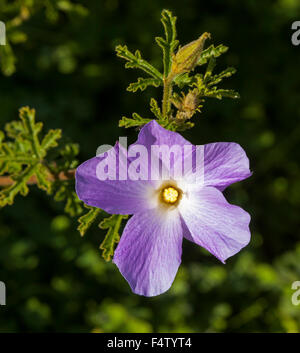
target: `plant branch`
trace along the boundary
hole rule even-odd
[[[55,175],[51,173],[47,176],[47,180],[50,181],[62,180],[61,181],[67,180],[71,180],[75,178],[75,169],[72,169],[66,172],[61,172],[57,175]],[[0,176],[0,187],[10,186],[11,185],[15,182],[11,177],[7,176]],[[37,184],[37,177],[34,175],[28,179],[27,184],[30,185]]]
[[[172,87],[174,75],[171,72],[166,79],[165,77],[164,80],[163,98],[162,103],[162,113],[163,117],[167,120],[168,119],[168,115],[170,108],[170,101],[172,94]]]

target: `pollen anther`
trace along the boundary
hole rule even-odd
[[[166,187],[168,188],[164,188],[162,194],[163,201],[165,201],[167,203],[173,204],[177,202],[179,195],[179,191],[172,187]]]

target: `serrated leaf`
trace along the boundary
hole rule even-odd
[[[171,131],[175,131],[173,132],[180,131],[184,131],[191,128],[195,125],[193,122],[187,121],[172,121],[161,125],[165,128]]]
[[[103,241],[100,246],[100,249],[103,249],[102,254],[103,258],[107,261],[111,261],[110,260],[114,253],[114,247],[116,243],[118,243],[120,238],[119,231],[121,224],[122,220],[128,218],[128,216],[120,215],[113,215],[109,217],[104,219],[103,220],[98,226],[102,229],[108,229],[107,233]]]
[[[0,65],[2,73],[6,76],[11,76],[16,70],[15,64],[16,62],[16,58],[12,49],[11,45],[7,41],[6,45],[0,45]]]
[[[197,87],[199,97],[206,97],[220,99],[225,98],[231,98],[236,99],[240,97],[237,91],[232,90],[222,89],[218,89],[215,85],[221,81],[225,77],[229,77],[235,72],[235,68],[229,68],[217,75],[213,76],[211,74],[212,67],[206,73],[205,77],[199,74],[195,76],[196,80],[193,86]]]
[[[134,54],[128,50],[127,46],[118,45],[116,48],[117,57],[118,56],[128,61],[125,65],[126,68],[138,68],[142,70],[148,74],[152,77],[159,80],[161,82],[163,82],[163,78],[161,73],[149,63],[146,60],[142,59],[141,53],[137,50]]]
[[[82,203],[79,199],[75,191],[74,190],[74,186],[66,182],[62,182],[58,188],[54,196],[54,200],[57,201],[64,201],[66,202],[64,210],[68,214],[73,217],[81,214],[83,210]]]
[[[61,138],[62,132],[60,129],[52,130],[52,129],[48,131],[48,132],[44,137],[41,143],[41,148],[45,151],[46,151],[51,148],[55,147],[59,144],[58,143],[57,141]]]
[[[132,118],[128,118],[124,116],[122,118],[119,122],[119,127],[123,127],[127,128],[139,126],[142,126],[154,119],[148,119],[142,118],[139,114],[135,113],[134,113],[132,114]]]
[[[81,236],[85,236],[84,235],[97,218],[101,212],[101,209],[85,205],[84,205],[89,211],[78,219],[79,224],[78,228],[77,228],[81,235]]]
[[[172,56],[179,42],[176,38],[176,17],[172,15],[172,13],[168,10],[163,10],[161,14],[161,21],[163,25],[165,34],[165,38],[159,37],[155,38],[157,43],[162,49],[163,53],[164,73],[164,77],[168,76],[170,72],[172,63]]]
[[[138,81],[130,84],[127,89],[127,91],[134,92],[136,92],[139,88],[142,92],[143,91],[149,86],[159,87],[162,83],[161,80],[160,80],[153,78],[138,78]]]
[[[184,124],[180,124],[176,126],[176,130],[173,131],[185,131],[189,129],[190,129],[196,125],[193,122],[187,121],[187,122],[182,123]]]
[[[236,99],[240,98],[240,97],[239,93],[233,90],[219,89],[215,89],[205,92],[205,96],[214,98],[221,99],[225,97],[228,98]]]
[[[24,107],[19,110],[20,118],[22,121],[24,129],[22,132],[22,137],[29,140],[31,144],[32,148],[32,151],[37,159],[42,157],[42,152],[40,144],[38,137],[38,135],[44,125],[40,122],[35,124],[35,110],[28,107]]]
[[[36,174],[37,182],[37,186],[41,189],[45,190],[49,195],[51,192],[51,187],[52,183],[49,181],[48,176],[49,172],[47,168],[44,165],[40,164],[37,167],[35,174]]]
[[[37,165],[32,165],[34,166],[29,166],[19,175],[14,179],[14,183],[10,186],[1,190],[0,195],[0,206],[3,207],[7,205],[12,205],[14,201],[15,196],[19,193],[23,196],[26,196],[28,192],[28,188],[27,183],[30,178],[34,175],[36,171]]]
[[[78,164],[78,160],[76,158],[79,152],[79,145],[75,143],[65,142],[64,140],[59,146],[58,150],[54,151],[54,155],[52,157],[56,159],[56,162],[57,172],[64,171],[65,171],[76,168]]]
[[[33,171],[29,178],[32,177],[29,183],[36,183],[39,188],[47,191],[47,193],[51,193],[53,181],[60,171],[67,171],[74,160],[70,161],[67,159],[75,156],[76,150],[67,151],[63,147],[55,153],[60,155],[62,162],[57,163],[56,160],[52,162],[50,157],[52,150],[48,156],[48,151],[58,146],[58,141],[61,137],[61,130],[50,130],[43,138],[41,143],[39,137],[43,124],[35,121],[35,110],[28,107],[22,107],[19,112],[20,121],[14,121],[6,124],[5,128],[7,136],[11,140],[5,140],[5,134],[1,131],[0,152],[0,175],[6,174],[7,180],[14,180],[13,184],[8,187],[0,190],[1,205],[11,204],[18,193],[23,194],[27,194],[28,188],[24,180],[30,180],[26,177],[30,171]],[[72,192],[64,196],[67,202],[66,209],[70,214],[78,214],[82,205],[79,200],[75,201],[77,197],[72,188]],[[69,155],[66,157],[62,154]]]
[[[151,111],[155,116],[158,120],[163,120],[163,118],[161,110],[157,102],[154,98],[151,98],[150,103],[150,109]]]
[[[194,81],[194,77],[193,76],[189,76],[189,73],[182,73],[184,74],[180,74],[175,77],[174,82],[178,87],[182,89],[183,87],[187,86],[191,86]]]
[[[232,76],[232,75],[236,73],[236,69],[232,67],[230,67],[218,74],[213,76],[209,81],[207,85],[210,86],[216,85],[221,82],[224,78],[228,78]]]
[[[16,143],[14,144],[1,141],[0,146],[0,175],[5,173],[14,174],[22,170],[22,165],[29,165],[37,162],[34,157],[28,155],[18,148],[20,146]]]
[[[23,125],[21,121],[13,121],[9,123],[8,122],[5,126],[5,129],[7,136],[13,139],[16,139],[23,131]]]
[[[212,57],[215,58],[219,57],[221,55],[226,52],[227,52],[228,48],[228,47],[225,46],[221,44],[222,45],[220,45],[216,47],[213,45],[202,51],[198,61],[197,60],[197,65],[203,65],[207,63]]]
[[[70,215],[72,217],[79,215],[83,212],[82,202],[79,199],[75,191],[74,191],[68,196],[66,204],[64,211]]]
[[[207,82],[211,79],[212,75],[212,73],[216,65],[216,60],[213,56],[212,58],[210,58],[204,77],[204,83],[207,84]]]

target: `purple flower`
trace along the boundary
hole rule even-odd
[[[250,219],[249,214],[239,207],[228,203],[222,193],[227,186],[250,176],[249,161],[242,147],[235,143],[212,143],[204,146],[204,179],[202,183],[186,183],[187,174],[180,180],[119,180],[98,180],[97,175],[97,166],[103,156],[90,159],[78,167],[76,173],[76,191],[80,199],[89,205],[100,208],[109,213],[118,214],[134,214],[127,223],[114,255],[113,261],[128,282],[135,293],[146,296],[153,296],[161,294],[169,289],[176,275],[181,259],[183,237],[203,247],[224,263],[226,259],[234,255],[249,243],[250,239],[249,223]],[[139,134],[136,144],[143,145],[150,151],[152,145],[166,145],[193,146],[178,133],[166,130],[153,120],[143,127]],[[107,153],[108,158],[116,151],[119,155],[122,149],[117,145]],[[116,172],[119,176],[122,166],[116,168]]]

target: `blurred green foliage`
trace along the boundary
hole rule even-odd
[[[17,117],[17,108],[26,105],[35,107],[46,130],[60,128],[80,145],[79,161],[93,157],[98,146],[104,143],[113,144],[118,137],[129,133],[132,142],[136,137],[136,132],[118,128],[118,120],[125,114],[148,111],[150,96],[160,101],[159,89],[155,88],[133,94],[125,91],[128,82],[135,80],[135,72],[125,69],[113,53],[117,44],[140,49],[153,65],[161,70],[160,50],[154,43],[152,34],[163,33],[158,20],[162,8],[169,8],[178,16],[177,31],[181,43],[186,43],[206,31],[212,33],[214,45],[223,43],[231,47],[220,62],[220,70],[233,65],[239,71],[228,83],[241,93],[240,101],[208,101],[194,128],[183,133],[186,138],[197,144],[219,141],[234,141],[240,143],[249,155],[253,175],[249,180],[231,186],[225,193],[228,200],[245,208],[252,216],[252,241],[248,247],[222,265],[205,251],[188,241],[184,242],[182,265],[171,289],[163,295],[153,298],[144,298],[132,294],[128,285],[113,264],[104,261],[98,248],[106,232],[93,224],[83,240],[76,229],[77,221],[64,215],[63,204],[51,201],[35,187],[27,198],[17,197],[14,204],[0,210],[0,280],[7,284],[7,306],[0,306],[0,331],[27,332],[37,331],[156,332],[300,332],[300,306],[291,305],[291,283],[300,279],[300,247],[299,232],[300,191],[299,142],[300,138],[299,105],[300,79],[298,75],[300,48],[291,46],[291,23],[300,18],[300,4],[298,0],[232,1],[221,2],[215,0],[205,3],[194,0],[180,1],[174,0],[143,2],[130,0],[42,1],[35,0],[13,1],[0,0],[0,20],[7,24],[8,46],[0,46],[2,71],[0,86],[1,127]]]

